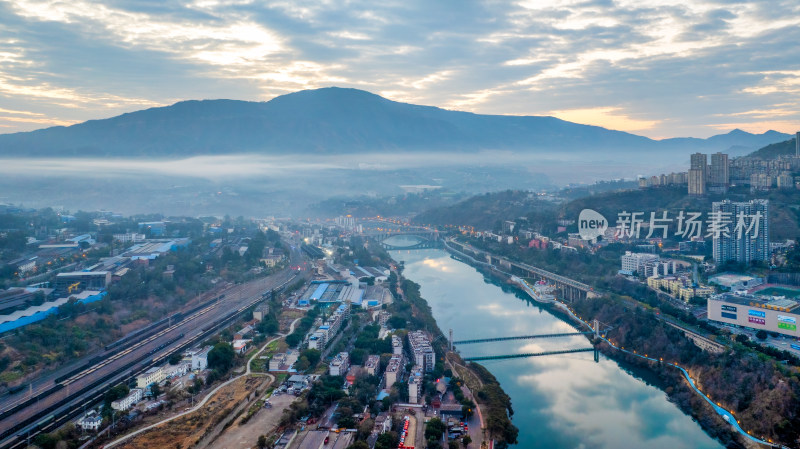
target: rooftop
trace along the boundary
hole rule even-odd
[[[716,295],[710,298],[711,300],[722,301],[742,305],[789,312],[800,312],[800,310],[796,310],[800,304],[798,301],[787,299],[781,299],[773,300],[747,295],[746,296],[729,294]]]

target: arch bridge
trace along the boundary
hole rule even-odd
[[[442,248],[443,244],[439,237],[438,231],[428,231],[423,230],[419,231],[386,232],[371,236],[385,249],[390,250],[407,250],[433,248]],[[405,245],[396,245],[385,241],[395,236],[408,236],[417,238],[417,242]]]
[[[438,230],[420,227],[410,227],[399,227],[395,229],[384,229],[386,228],[365,230],[363,234],[372,238],[381,245],[384,249],[391,250],[410,250],[415,249],[438,248],[443,247],[443,243]],[[403,245],[398,245],[385,242],[389,239],[398,236],[408,236],[416,238],[416,242]]]

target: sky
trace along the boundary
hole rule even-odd
[[[297,90],[334,86],[360,88],[397,101],[489,114],[546,115],[657,138],[686,136],[707,137],[737,128],[759,133],[772,129],[791,134],[800,129],[800,6],[797,0],[734,1],[720,0],[589,0],[459,1],[417,0],[346,1],[156,0],[0,0],[0,133],[19,132],[101,118],[190,99],[226,98],[261,102]]]

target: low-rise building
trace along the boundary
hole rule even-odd
[[[94,431],[98,431],[102,422],[102,416],[97,413],[96,411],[92,410],[82,417],[75,424],[83,430]]]
[[[380,375],[380,355],[369,355],[365,364],[364,367],[368,375]]]
[[[347,373],[349,366],[349,354],[346,352],[342,352],[337,354],[331,362],[329,366],[329,374],[333,376],[343,376]]]
[[[253,318],[259,322],[264,320],[268,316],[270,308],[269,305],[265,302],[256,307],[253,312]]]
[[[297,361],[298,357],[298,352],[290,350],[286,353],[278,353],[272,356],[269,362],[269,372],[288,372],[291,368],[293,364]]]
[[[377,315],[377,320],[378,324],[382,327],[386,327],[387,325],[388,320],[391,316],[388,312],[384,311],[380,311]]]
[[[403,347],[402,340],[396,335],[392,335],[392,351],[393,355],[402,355],[403,351]]]
[[[250,336],[253,332],[253,327],[248,325],[242,328],[235,333],[233,339],[236,340],[242,340]]]
[[[207,368],[208,364],[208,354],[212,348],[210,345],[192,354],[191,363],[191,370],[203,370]]]
[[[624,255],[621,256],[621,268],[620,273],[630,275],[638,272],[640,275],[644,275],[644,268],[646,264],[651,263],[658,262],[659,256],[655,254],[647,253],[634,253],[630,251],[626,251]]]
[[[96,272],[76,272],[60,273],[56,275],[55,286],[56,293],[59,295],[78,293],[84,290],[103,290],[111,283],[112,273],[109,271],[98,271]]]
[[[415,364],[420,366],[424,372],[428,372],[433,371],[435,363],[435,354],[430,342],[429,336],[422,331],[414,331],[408,333],[408,338]]]
[[[409,403],[416,404],[420,402],[422,398],[423,386],[423,367],[419,365],[415,365],[412,369],[408,381],[409,399]]]
[[[243,339],[237,339],[232,342],[232,344],[234,351],[238,354],[243,354],[247,351],[248,347],[248,343],[252,341],[253,340]]]
[[[386,412],[380,412],[376,417],[374,421],[374,431],[378,434],[382,434],[387,432],[392,429],[392,418],[390,413]]]
[[[163,381],[165,378],[163,367],[153,367],[138,376],[137,377],[137,387],[145,389],[151,385],[155,383],[157,384]]]
[[[388,389],[392,387],[395,384],[402,374],[402,362],[403,360],[401,355],[393,355],[390,360],[384,373],[385,388]]]
[[[143,390],[140,388],[133,388],[126,397],[112,402],[111,404],[111,408],[116,410],[123,411],[127,410],[133,406],[136,403],[142,399],[143,395]]]
[[[190,368],[190,363],[182,362],[176,365],[166,365],[164,368],[164,372],[165,378],[170,379],[175,377],[179,377],[187,374]]]

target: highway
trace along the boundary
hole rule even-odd
[[[0,448],[24,447],[27,439],[37,434],[40,430],[52,431],[66,419],[77,415],[98,401],[109,387],[131,378],[148,367],[165,360],[172,351],[199,343],[242,312],[261,300],[264,293],[289,284],[297,275],[296,271],[287,269],[271,276],[246,283],[232,286],[220,291],[216,301],[191,313],[178,323],[170,325],[152,335],[102,354],[96,362],[65,377],[55,378],[52,384],[40,384],[32,397],[41,396],[38,400],[29,400],[30,394],[25,400],[5,401],[0,407]]]

